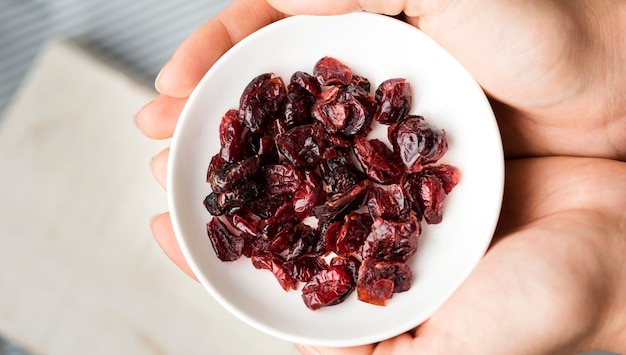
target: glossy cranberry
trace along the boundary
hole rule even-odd
[[[440,164],[438,165],[429,165],[424,167],[423,174],[431,174],[435,176],[442,182],[442,186],[448,195],[453,189],[461,180],[461,175],[460,171],[457,167],[447,164]]]
[[[259,182],[255,181],[249,181],[223,192],[212,192],[204,199],[204,206],[211,215],[216,216],[220,216],[227,213],[233,213],[257,198],[260,194],[262,188]]]
[[[289,275],[283,267],[284,262],[278,255],[268,252],[251,256],[251,261],[254,267],[258,269],[263,269],[271,271],[281,286],[286,291],[297,289],[298,281]]]
[[[221,143],[220,155],[223,160],[231,163],[239,161],[243,159],[250,154],[248,147],[245,143],[247,134],[249,130],[239,122],[237,110],[231,109],[226,112],[221,121],[219,129],[220,145]]]
[[[309,92],[313,97],[317,97],[322,91],[320,84],[316,78],[310,74],[302,71],[297,71],[290,77],[290,88],[294,88],[291,91],[297,90],[299,88],[303,89]]]
[[[369,140],[363,137],[357,136],[354,139],[354,151],[356,156],[364,171],[372,181],[382,184],[391,184],[399,180],[404,171],[401,164],[393,153],[384,142],[377,139],[373,139]]]
[[[421,228],[417,218],[413,217],[405,221],[387,221],[380,218],[376,218],[373,223],[371,232],[367,237],[364,243],[362,254],[363,258],[373,258],[379,260],[385,260],[406,261],[416,253],[418,244],[418,237],[421,231]]]
[[[286,160],[295,166],[299,167],[308,168],[316,167],[319,163],[325,147],[324,131],[318,124],[309,124],[294,127],[285,133],[277,137],[277,144],[278,150],[282,153]]]
[[[304,255],[296,259],[290,260],[283,263],[283,267],[290,276],[299,281],[306,282],[310,281],[312,277],[328,267],[328,265],[322,257],[316,255],[308,254],[309,255]]]
[[[339,60],[335,58],[326,56],[320,59],[314,66],[313,71],[313,75],[321,85],[327,86],[332,85],[348,85],[352,80],[353,73],[349,67]]]
[[[409,82],[403,78],[387,79],[379,85],[375,93],[375,98],[379,106],[379,109],[375,117],[377,121],[383,124],[393,124],[405,118],[408,114],[411,107],[412,98],[410,86]]]
[[[222,261],[233,261],[239,259],[242,254],[244,242],[243,238],[232,235],[225,224],[217,217],[213,217],[207,225],[207,234],[218,259]]]
[[[402,262],[396,261],[386,261],[376,260],[372,258],[366,258],[362,263],[359,270],[359,278],[356,285],[358,299],[362,301],[375,305],[384,306],[389,299],[393,297],[393,293],[403,292],[408,290],[412,283],[412,272],[408,265]]]
[[[398,184],[393,184],[384,188],[382,187],[376,186],[371,189],[368,196],[367,205],[370,215],[375,218],[379,217],[386,220],[394,220],[398,221],[406,219],[410,210],[410,202],[402,186]]]
[[[338,231],[336,239],[336,248],[335,250],[338,255],[347,257],[355,254],[360,255],[363,244],[370,232],[373,221],[372,217],[367,213],[350,213],[344,217],[344,220],[341,229]]]
[[[265,73],[254,78],[246,87],[241,97],[238,112],[239,120],[253,132],[257,132],[266,126],[267,123],[281,107],[286,94],[286,89],[284,83],[280,77],[275,77],[270,73]]]
[[[304,177],[298,189],[294,192],[293,203],[294,210],[298,218],[303,219],[312,215],[313,208],[321,204],[325,201],[326,195],[324,191],[322,178],[313,171],[307,169],[304,173]]]
[[[413,115],[389,128],[389,139],[395,151],[400,157],[408,172],[416,172],[421,170],[423,166],[429,164],[437,162],[447,152],[448,146],[447,139],[445,131],[440,129],[428,122],[421,116],[415,116]]]
[[[354,285],[351,273],[346,267],[339,265],[330,267],[321,271],[312,277],[304,286],[302,290],[302,297],[305,304],[310,310],[317,310],[322,307],[334,305],[342,302],[354,289]]]

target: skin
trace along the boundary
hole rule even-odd
[[[594,349],[626,353],[626,272],[626,182],[626,65],[626,3],[618,1],[470,0],[360,0],[235,0],[221,13],[203,25],[185,41],[160,73],[155,85],[161,94],[136,115],[136,123],[145,135],[157,139],[170,138],[187,96],[208,68],[235,43],[256,30],[289,14],[329,14],[363,10],[393,15],[403,12],[407,21],[431,36],[467,67],[488,94],[500,125],[506,158],[506,186],[502,212],[494,240],[484,258],[460,289],[427,321],[413,331],[380,343],[353,348],[331,349],[297,345],[302,354],[571,354]],[[156,240],[173,262],[194,278],[175,240],[168,213],[154,217],[151,227]],[[155,179],[164,186],[168,149],[154,156],[152,166]]]

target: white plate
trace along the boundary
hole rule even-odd
[[[458,288],[482,257],[491,240],[499,214],[503,190],[503,155],[499,133],[493,113],[480,87],[456,60],[419,30],[392,18],[366,12],[331,17],[299,16],[285,19],[264,28],[244,39],[218,60],[195,89],[181,115],[171,146],[168,175],[168,195],[174,229],[187,261],[202,284],[225,308],[247,323],[265,332],[288,341],[325,346],[350,346],[381,341],[411,329],[427,319]],[[299,70],[311,73],[315,61],[326,55],[336,57],[352,68],[355,73],[369,78],[374,89],[385,79],[404,76],[411,83],[414,99],[411,113],[423,115],[432,123],[447,131],[450,149],[441,161],[455,165],[462,171],[462,180],[446,199],[443,223],[433,226],[425,225],[417,254],[409,260],[415,279],[410,291],[394,295],[385,307],[374,306],[357,300],[355,292],[342,304],[312,312],[303,304],[300,291],[284,292],[271,273],[265,270],[255,270],[246,257],[231,263],[220,262],[216,257],[206,233],[206,224],[211,218],[201,203],[211,188],[205,181],[206,170],[211,157],[219,151],[218,127],[222,116],[229,109],[237,107],[241,93],[253,77],[265,72],[274,72],[288,81],[292,73]]]

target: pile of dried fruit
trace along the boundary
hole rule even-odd
[[[259,75],[250,82],[242,94],[238,110],[229,110],[222,118],[219,133],[221,149],[211,160],[206,176],[212,190],[203,203],[213,217],[207,225],[208,235],[218,258],[223,261],[232,261],[244,256],[250,258],[256,268],[270,270],[285,290],[296,289],[303,281],[302,298],[307,307],[313,310],[342,302],[355,288],[360,301],[383,306],[394,293],[409,290],[413,275],[406,261],[416,253],[422,220],[430,224],[441,222],[444,198],[461,179],[458,169],[449,165],[436,163],[448,149],[445,131],[434,126],[422,117],[409,114],[412,99],[410,85],[404,78],[390,79],[380,84],[372,96],[369,79],[354,74],[351,69],[337,59],[325,56],[315,64],[312,75],[301,71],[294,73],[286,86],[281,77],[268,73]],[[367,138],[373,120],[388,126],[389,146],[381,140]]]

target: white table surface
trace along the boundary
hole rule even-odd
[[[151,216],[167,209],[165,194],[152,178],[149,168],[150,157],[166,146],[167,142],[152,141],[142,136],[133,123],[134,112],[156,95],[153,91],[135,82],[72,45],[59,41],[52,41],[46,45],[0,123],[0,333],[38,354],[186,354],[298,354],[292,345],[259,332],[227,313],[196,283],[188,278],[169,261],[153,240],[147,224]]]

